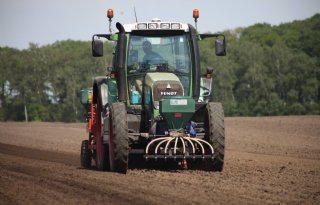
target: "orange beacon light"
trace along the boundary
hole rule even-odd
[[[112,9],[108,9],[107,12],[107,16],[109,19],[113,18],[114,14],[113,16],[113,10]]]

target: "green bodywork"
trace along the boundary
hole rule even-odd
[[[172,73],[156,72],[154,73],[148,73],[145,78],[145,84],[150,87],[154,87],[153,86],[155,82],[164,81],[176,81],[180,82],[179,78],[174,74]]]
[[[107,102],[110,106],[113,102],[117,102],[117,87],[116,80],[114,79],[108,78],[106,77],[105,83],[101,84],[100,87],[100,94],[102,98],[103,104],[107,104]],[[92,95],[92,88],[85,88],[80,91],[80,102],[85,106],[90,105],[91,102],[89,100],[89,95]]]
[[[160,100],[160,112],[162,116],[166,121],[169,127],[169,130],[178,130],[182,128],[185,128],[187,123],[189,122],[195,111],[195,100],[188,96],[176,96],[174,97],[164,97],[164,98]]]
[[[154,90],[155,83],[163,82],[167,83],[174,82],[178,84],[183,88],[183,87],[179,79],[175,74],[171,73],[156,72],[154,73],[147,73],[145,77],[145,94],[144,92],[145,100],[145,106],[150,110],[152,110],[151,116],[155,117],[159,115],[160,115],[159,108],[159,100],[154,99],[154,95],[152,93],[153,88]],[[153,103],[153,107],[152,105]]]
[[[89,100],[89,96],[92,92],[92,88],[85,88],[81,90],[80,93],[80,100],[81,104],[86,105],[90,104]]]
[[[117,93],[118,93],[117,88],[117,84],[115,79],[109,79],[111,78],[107,79],[108,91],[108,102],[110,106],[113,102],[117,102],[117,96],[118,98]]]
[[[118,34],[112,34],[110,37],[110,41],[115,41],[115,43],[118,39]]]

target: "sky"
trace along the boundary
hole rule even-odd
[[[100,33],[108,33],[108,22],[106,10],[110,8],[114,9],[114,17],[112,21],[113,28],[115,28],[115,23],[120,22],[123,24],[135,22],[134,7],[136,10],[138,21],[149,21],[153,18],[159,18],[163,21],[173,21],[194,24],[192,13],[193,9],[198,8],[200,15],[198,22],[198,30],[200,33],[209,32],[217,32],[240,27],[246,27],[258,23],[268,23],[273,25],[306,19],[320,12],[320,0],[213,0],[0,0],[0,47],[6,46],[21,49],[27,49],[30,42],[35,43],[41,46],[68,39],[90,41],[93,34]]]

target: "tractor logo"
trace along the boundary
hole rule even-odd
[[[162,91],[159,93],[163,96],[176,96],[177,94],[177,92],[175,91],[168,91],[170,92],[166,91]]]

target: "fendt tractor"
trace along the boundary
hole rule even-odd
[[[110,34],[95,34],[92,38],[92,56],[97,57],[103,56],[103,42],[107,40],[114,43],[112,66],[107,68],[107,76],[95,77],[92,88],[81,90],[81,102],[86,107],[87,115],[89,139],[81,142],[81,166],[88,169],[94,161],[97,170],[107,170],[122,173],[126,173],[128,169],[128,162],[132,160],[140,160],[139,163],[170,164],[176,164],[184,168],[190,168],[214,171],[222,171],[224,163],[224,144],[225,140],[224,127],[224,112],[221,103],[214,102],[212,90],[212,67],[201,73],[198,41],[207,38],[213,38],[215,42],[215,56],[226,56],[225,36],[221,34],[199,34],[196,29],[199,12],[196,8],[193,12],[195,26],[177,22],[163,22],[159,19],[153,19],[149,22],[138,22],[131,24],[116,23],[117,32],[112,32],[111,25],[114,11],[110,8],[107,12]]]

